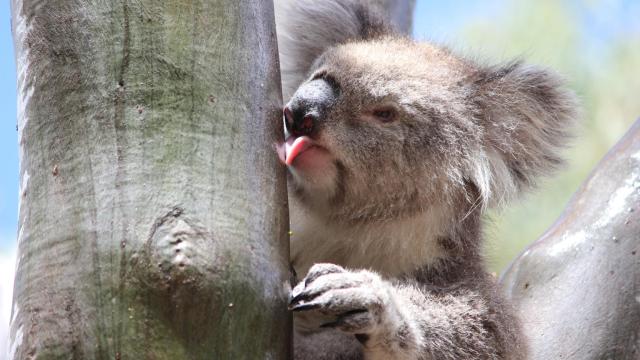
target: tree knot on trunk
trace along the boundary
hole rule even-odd
[[[180,302],[212,287],[220,273],[220,258],[216,253],[214,237],[200,222],[186,214],[185,210],[179,207],[175,207],[166,214],[157,218],[152,227],[143,250],[143,255],[138,263],[136,272],[138,277],[144,277],[143,282],[150,288],[161,293],[176,302]]]

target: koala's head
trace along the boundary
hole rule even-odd
[[[340,221],[364,221],[402,217],[436,206],[459,206],[463,198],[464,212],[473,206],[483,207],[497,203],[533,185],[536,177],[554,168],[561,162],[557,152],[568,140],[568,131],[575,116],[575,102],[571,93],[564,90],[558,77],[549,71],[516,63],[495,67],[481,66],[456,56],[444,49],[403,39],[385,38],[371,41],[349,43],[329,49],[315,61],[309,78],[297,90],[284,109],[286,140],[278,149],[281,160],[288,166],[293,193],[306,207],[327,211]]]

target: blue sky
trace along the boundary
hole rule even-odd
[[[0,175],[0,253],[14,247],[17,222],[18,176],[18,160],[16,122],[15,68],[12,41],[10,29],[9,1],[1,1],[0,6],[0,110],[0,162],[1,166]],[[418,0],[415,13],[414,34],[418,39],[433,39],[444,43],[461,41],[460,31],[467,23],[499,16],[509,9],[509,1],[499,0],[471,0],[449,1]],[[600,42],[605,42],[614,35],[627,32],[640,32],[640,0],[593,0],[589,1],[567,0],[567,4],[573,8],[581,21],[585,40],[596,46]]]
[[[10,29],[9,1],[0,1],[0,110],[0,166],[0,252],[4,251],[13,246],[15,240],[17,221],[18,175],[18,156],[16,124],[16,116],[15,67],[11,34]]]

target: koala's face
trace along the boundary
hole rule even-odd
[[[284,109],[287,140],[280,150],[281,159],[288,165],[295,194],[312,205],[330,207],[333,212],[352,220],[388,218],[405,215],[446,200],[444,194],[465,185],[457,163],[469,156],[469,151],[479,146],[479,129],[473,118],[473,110],[469,105],[465,80],[468,75],[465,64],[441,50],[430,46],[395,40],[383,40],[375,42],[347,44],[329,50],[316,61],[312,75],[296,92]]]
[[[526,68],[516,64],[510,67],[481,69],[434,46],[390,38],[342,45],[328,50],[315,63],[309,78],[295,93],[284,109],[286,140],[278,149],[281,160],[288,166],[293,194],[307,207],[328,210],[337,220],[360,221],[387,219],[407,216],[433,206],[450,205],[464,199],[470,204],[493,191],[503,194],[529,180],[529,176],[552,166],[557,156],[553,151],[569,122],[573,109],[570,97],[558,89],[559,83],[550,73]]]

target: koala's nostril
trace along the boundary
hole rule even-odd
[[[296,114],[294,111],[293,116],[293,122],[291,128],[289,129],[291,134],[297,137],[305,135],[310,135],[314,132],[316,120],[316,117],[311,114],[302,115],[304,114]]]
[[[287,132],[292,135],[296,137],[304,135],[310,135],[314,130],[316,121],[316,117],[312,114],[306,113],[305,115],[305,110],[301,108],[293,108],[293,111],[290,106],[286,106],[283,111],[284,120]]]
[[[315,119],[312,115],[307,115],[305,116],[304,116],[301,122],[299,129],[303,134],[309,134],[313,131]]]

